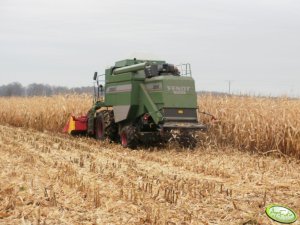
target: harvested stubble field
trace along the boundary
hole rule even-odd
[[[106,142],[100,144],[92,139],[71,137],[58,132],[64,124],[69,112],[82,113],[86,112],[91,102],[88,96],[60,96],[49,98],[9,98],[0,99],[0,151],[0,224],[173,224],[275,224],[264,214],[264,206],[270,203],[281,203],[294,209],[300,215],[300,171],[299,150],[299,101],[283,99],[266,99],[213,97],[209,96],[203,97],[200,102],[202,109],[216,115],[219,120],[213,127],[208,136],[202,136],[201,145],[193,151],[175,149],[169,146],[165,149],[146,149],[132,150],[124,149],[119,145]]]

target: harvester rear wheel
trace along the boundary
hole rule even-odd
[[[136,148],[138,143],[137,136],[137,131],[136,127],[132,126],[133,125],[130,125],[123,127],[120,133],[120,138],[121,144],[124,148],[128,148],[127,147],[132,149]]]

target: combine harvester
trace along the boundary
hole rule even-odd
[[[195,84],[191,74],[190,64],[182,64],[179,71],[177,66],[162,61],[148,60],[129,59],[116,62],[114,66],[105,70],[105,74],[99,76],[96,71],[94,75],[95,87],[95,95],[93,105],[86,116],[79,117],[71,116],[63,131],[74,135],[77,134],[86,134],[99,140],[109,139],[116,142],[120,141],[121,145],[125,147],[134,148],[141,144],[163,143],[173,138],[183,147],[192,148],[196,146],[197,139],[196,138],[195,131],[205,131],[208,127],[198,123],[197,108],[197,95],[195,89]],[[104,86],[99,83],[105,79]]]

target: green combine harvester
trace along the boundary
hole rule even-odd
[[[191,76],[190,64],[184,64],[178,67],[164,61],[129,59],[115,62],[115,65],[105,70],[105,74],[102,75],[94,74],[95,86],[95,95],[93,105],[86,116],[78,117],[71,116],[64,130],[71,134],[86,134],[100,140],[109,139],[115,142],[120,142],[123,147],[135,148],[140,144],[151,144],[165,143],[174,138],[182,147],[194,148],[197,142],[195,132],[207,130],[206,126],[198,123],[197,108],[197,97],[194,80]],[[104,86],[100,83],[105,80]]]

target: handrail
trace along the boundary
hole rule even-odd
[[[182,63],[178,65],[177,64],[178,69],[179,69],[181,77],[182,76],[190,76],[190,77],[192,76],[192,72],[190,63]]]

